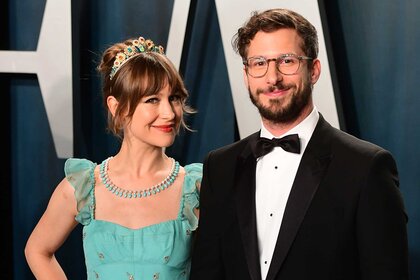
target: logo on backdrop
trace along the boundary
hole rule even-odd
[[[59,158],[73,157],[73,119],[72,100],[72,59],[71,36],[71,0],[46,1],[45,7],[38,45],[36,51],[0,51],[0,72],[11,73],[32,73],[37,74],[56,151]],[[252,11],[266,9],[278,6],[278,1],[274,0],[264,1],[242,0],[215,0],[226,60],[231,90],[241,139],[260,128],[260,119],[257,111],[248,99],[247,91],[243,83],[241,58],[232,50],[231,43],[232,36],[236,33],[238,27],[250,16]],[[314,101],[319,110],[323,112],[324,117],[334,126],[339,127],[338,117],[324,38],[318,4],[317,0],[304,0],[300,1],[282,0],[282,7],[290,8],[300,13],[311,21],[318,30],[320,49],[319,57],[323,65],[321,76],[314,90]],[[174,0],[166,54],[174,63],[179,69],[191,0]]]
[[[38,79],[44,103],[56,150],[58,157],[69,157],[73,155],[73,123],[72,96],[72,60],[71,37],[71,1],[67,0],[58,0],[50,1],[46,0],[45,9],[36,51],[0,51],[0,72],[15,73],[26,73],[37,74]]]

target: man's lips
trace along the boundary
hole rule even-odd
[[[287,93],[289,89],[288,88],[284,88],[282,89],[273,89],[275,90],[260,92],[263,94],[270,97],[277,97],[282,96],[286,94],[287,94]]]

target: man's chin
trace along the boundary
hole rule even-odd
[[[294,106],[291,106],[291,104],[274,104],[272,103],[268,106],[260,106],[263,104],[258,104],[257,107],[261,116],[265,119],[272,122],[277,123],[286,123],[292,121],[296,118],[297,118],[302,108],[300,109]]]

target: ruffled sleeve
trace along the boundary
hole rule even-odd
[[[85,159],[70,158],[66,160],[64,168],[66,178],[75,190],[74,194],[77,201],[77,207],[78,213],[75,219],[83,225],[88,225],[91,221],[93,212],[92,211],[94,204],[92,191],[94,187],[95,181],[94,174],[94,170],[97,164]]]
[[[184,179],[184,185],[183,194],[184,198],[183,217],[188,220],[191,230],[195,230],[198,225],[198,220],[193,210],[199,208],[199,189],[201,182],[203,165],[200,163],[194,163],[184,166],[184,168],[186,173]]]

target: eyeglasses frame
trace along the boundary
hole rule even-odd
[[[302,59],[303,60],[311,60],[315,59],[307,56],[299,56],[295,54],[291,53],[288,54],[283,54],[275,58],[273,58],[267,59],[266,57],[262,56],[257,56],[249,57],[248,59],[244,60],[243,59],[243,63],[246,68],[246,70],[247,74],[254,78],[260,78],[264,77],[267,73],[268,72],[269,64],[272,60],[276,62],[276,68],[281,74],[289,76],[294,75],[299,71]],[[288,57],[293,57],[298,59],[299,60],[299,64],[297,69],[294,73],[288,74],[284,73],[279,69],[277,61],[281,58],[282,59],[286,58]],[[256,58],[263,58],[267,63],[267,65],[265,73],[261,75],[255,76],[249,73],[248,69],[249,67],[249,60]]]

